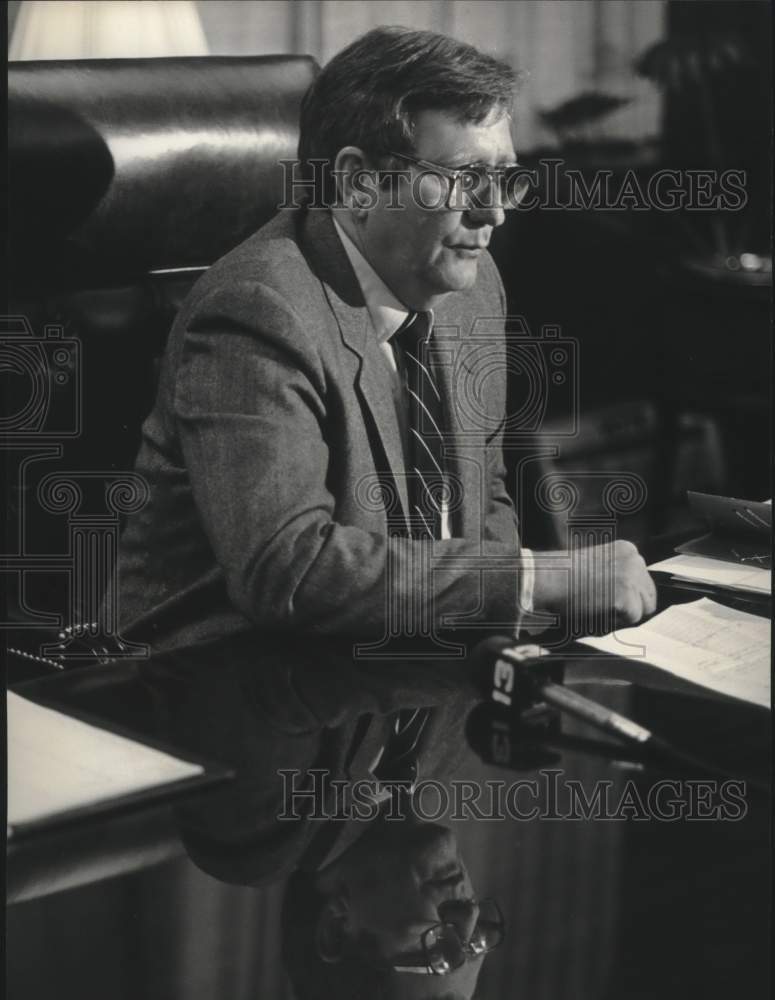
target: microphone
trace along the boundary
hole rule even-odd
[[[531,716],[549,707],[576,717],[596,728],[627,742],[641,745],[658,742],[651,731],[620,714],[562,685],[563,658],[540,646],[515,644],[514,640],[506,637],[491,637],[479,645],[472,655],[474,679],[485,699],[503,707],[512,718],[528,722]]]
[[[536,766],[531,761],[539,758],[540,740],[558,745],[558,738],[564,743],[560,729],[560,713],[566,713],[636,749],[638,760],[646,759],[657,765],[671,765],[716,776],[739,777],[722,767],[675,747],[647,728],[562,684],[563,657],[537,645],[519,644],[509,637],[492,637],[479,644],[472,654],[472,676],[485,701],[470,714],[467,726],[467,735],[473,749],[487,761],[517,768]],[[762,785],[753,777],[749,782],[754,787]]]
[[[540,685],[548,681],[562,682],[563,676],[563,657],[551,654],[546,648],[533,644],[517,644],[512,637],[492,636],[480,643],[473,651],[471,659],[473,680],[484,698],[515,716],[520,716],[541,704]]]
[[[471,711],[466,722],[466,734],[470,746],[484,762],[516,770],[528,770],[557,763],[561,757],[546,745],[560,734],[560,714],[540,698],[535,686],[538,679],[562,678],[562,661],[559,657],[549,658],[542,647],[531,645],[515,645],[513,639],[495,636],[482,641],[474,650],[471,657],[472,677],[484,700]]]
[[[557,764],[561,755],[551,747],[559,734],[559,717],[556,712],[544,717],[543,724],[525,725],[491,703],[479,703],[469,714],[466,721],[466,735],[469,746],[483,762],[517,771],[530,770]]]
[[[505,637],[491,637],[479,645],[473,654],[474,679],[486,699],[503,706],[513,715],[523,716],[532,709],[547,705],[576,717],[593,726],[628,742],[643,744],[654,738],[650,730],[563,685],[563,658],[540,646],[515,644],[513,640]]]

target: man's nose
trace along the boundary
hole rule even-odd
[[[472,207],[468,209],[467,213],[472,224],[477,227],[488,225],[495,228],[501,225],[505,220],[505,213],[503,208],[497,201],[490,205],[485,207]]]
[[[450,899],[442,902],[437,906],[440,920],[454,925],[462,941],[467,944],[474,931],[479,915],[479,906],[473,899]]]

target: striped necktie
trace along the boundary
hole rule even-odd
[[[383,755],[374,772],[375,777],[382,783],[403,785],[412,791],[419,777],[419,757],[417,748],[430,715],[428,708],[416,709],[402,709],[391,716],[391,732],[386,744]]]
[[[402,350],[409,407],[409,472],[410,534],[415,538],[429,537],[435,539],[441,538],[441,515],[444,486],[443,430],[445,423],[442,400],[434,367],[429,357],[430,325],[428,313],[411,313],[395,335],[395,340]]]

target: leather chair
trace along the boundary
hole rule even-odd
[[[306,55],[28,62],[9,65],[10,307],[2,329],[4,368],[8,377],[9,401],[5,426],[12,486],[12,535],[3,561],[12,623],[21,627],[19,648],[35,646],[29,626],[69,622],[68,565],[74,518],[98,513],[100,484],[133,468],[142,422],[154,399],[156,363],[178,307],[198,275],[272,216],[283,198],[285,175],[279,160],[296,157],[300,100],[318,70],[315,61]],[[73,509],[73,495],[50,475],[65,472],[77,485],[79,509]]]
[[[209,265],[269,219],[284,196],[284,176],[278,160],[296,157],[299,104],[318,67],[310,57],[261,57],[29,62],[9,66],[9,167],[10,195],[9,314],[3,322],[0,361],[9,392],[3,431],[11,478],[12,534],[2,558],[11,623],[10,642],[19,655],[10,658],[8,679],[27,697],[116,721],[130,731],[147,735],[153,728],[153,710],[134,661],[113,662],[108,667],[59,672],[60,663],[39,657],[40,645],[56,637],[56,630],[41,628],[47,613],[68,624],[72,513],[93,525],[103,516],[104,482],[133,468],[142,422],[154,400],[156,364],[177,309],[193,282]],[[182,849],[168,808],[119,815],[96,831],[76,826],[15,846],[9,865],[9,899],[27,899],[127,872],[180,855]],[[65,484],[44,503],[39,487],[60,471],[82,493],[79,510],[67,513],[57,499],[73,499]]]

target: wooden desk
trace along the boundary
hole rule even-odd
[[[209,786],[182,792],[154,794],[151,800],[40,831],[9,842],[6,875],[6,895],[8,903],[17,903],[128,874],[181,856],[183,852],[172,807],[182,796],[208,795]],[[106,666],[88,667],[43,676],[14,686],[14,690],[32,700],[104,722],[140,739],[154,737],[153,707],[149,691],[142,685],[135,662],[121,662]],[[212,782],[217,783],[226,776],[215,774]]]
[[[483,1000],[644,1000],[727,999],[730,992],[754,1000],[768,995],[770,854],[768,801],[747,795],[745,816],[728,820],[589,819],[450,819],[479,895],[497,894],[510,924],[506,943],[486,961],[479,983]],[[200,873],[181,852],[168,816],[157,826],[133,816],[139,864],[112,878],[20,903],[8,911],[9,995],[16,1000],[55,995],[89,1000],[141,996],[146,1000],[197,1000],[254,996],[288,999],[280,964],[278,922],[282,883],[259,889],[223,885]],[[767,769],[771,720],[766,711],[699,696],[627,662],[587,658],[566,665],[567,682],[691,749],[718,752],[729,769]],[[547,771],[559,771],[562,782],[577,781],[589,797],[601,782],[621,797],[630,781],[642,798],[666,778],[686,783],[687,777],[568,750]],[[479,784],[543,778],[539,771],[513,772],[485,764],[472,751],[455,777]],[[69,847],[63,840],[50,848],[62,857]],[[9,881],[21,883],[11,863]],[[109,698],[115,711],[125,700]]]

